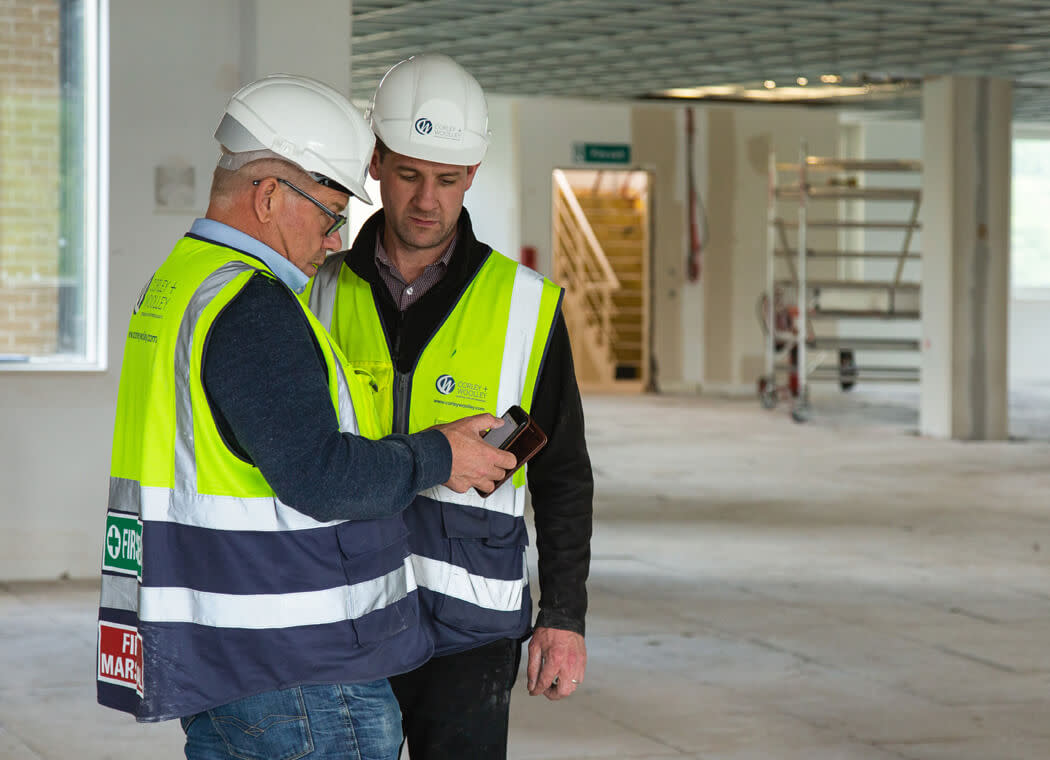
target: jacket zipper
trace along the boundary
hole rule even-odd
[[[411,378],[411,372],[403,373],[399,370],[400,360],[400,351],[403,320],[403,315],[399,315],[393,349],[393,363],[395,383],[393,391],[394,399],[394,415],[392,432],[408,434],[409,430],[409,409]]]

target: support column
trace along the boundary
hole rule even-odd
[[[997,78],[952,76],[927,79],[923,86],[922,337],[920,427],[922,434],[964,440],[999,440],[1008,436],[1007,389],[1007,322],[1009,291],[1012,83]]]

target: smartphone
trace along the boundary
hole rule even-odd
[[[518,406],[512,406],[500,418],[505,422],[502,427],[489,429],[482,437],[489,444],[498,448],[504,449],[506,444],[514,439],[529,422],[530,418],[526,412]]]
[[[494,490],[501,485],[543,448],[547,441],[546,435],[524,410],[517,406],[511,406],[501,418],[505,421],[503,427],[490,429],[481,437],[488,443],[514,454],[517,460],[515,467],[507,471],[504,477],[494,484]],[[483,496],[488,496],[491,492],[478,492]]]

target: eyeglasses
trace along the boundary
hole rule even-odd
[[[276,178],[278,183],[284,184],[298,194],[311,202],[333,220],[332,223],[325,233],[325,237],[331,235],[344,226],[348,220],[346,216],[334,212],[319,201],[292,183],[282,178]],[[256,186],[260,184],[261,180],[257,178],[252,184]]]

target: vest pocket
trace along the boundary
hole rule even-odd
[[[442,518],[445,535],[449,539],[481,542],[490,547],[503,547],[515,545],[524,547],[528,542],[523,519],[489,510],[446,502],[441,502]]]
[[[389,638],[418,623],[417,595],[410,595],[407,583],[406,559],[410,554],[407,538],[408,532],[403,519],[399,516],[378,520],[341,523],[335,527],[343,567],[350,590],[348,599],[349,615],[360,645],[374,644]]]
[[[349,382],[357,382],[367,386],[364,395],[370,398],[369,420],[362,426],[359,414],[359,424],[362,428],[362,436],[369,438],[379,438],[391,432],[393,420],[393,368],[388,361],[370,361],[366,359],[351,358],[347,364]],[[375,424],[374,432],[372,428],[372,420]],[[351,375],[357,379],[349,379]]]
[[[379,384],[368,370],[344,364],[345,371],[359,432],[362,437],[374,440],[381,438],[384,434],[379,410],[382,405],[382,400],[379,393]]]
[[[345,521],[336,525],[336,535],[344,560],[380,552],[398,543],[405,544],[407,553],[407,542],[408,529],[400,514],[387,518],[363,521]]]
[[[434,616],[444,624],[457,629],[494,635],[511,635],[520,631],[525,590],[524,548],[527,542],[527,534],[523,520],[499,513],[442,502],[442,519],[448,547],[450,571],[445,591],[435,601]]]

